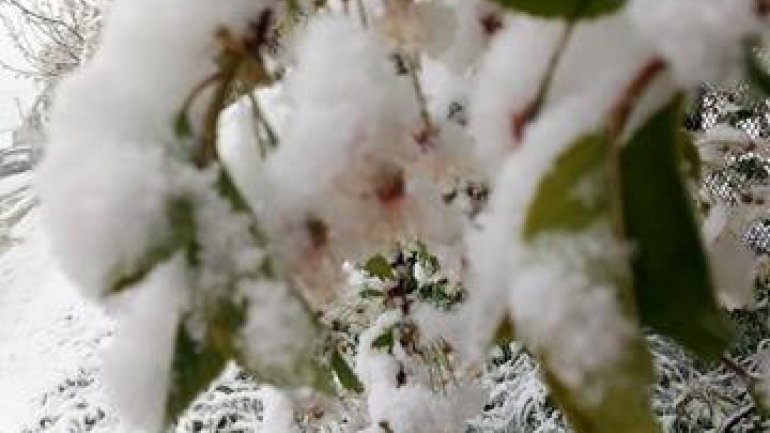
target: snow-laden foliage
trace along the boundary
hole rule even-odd
[[[729,236],[734,219],[722,204],[711,206],[702,225],[691,203],[699,166],[715,163],[711,136],[691,138],[682,132],[685,100],[699,82],[742,73],[767,92],[768,74],[757,58],[770,7],[765,0],[494,0],[370,0],[321,2],[293,0],[117,0],[110,9],[99,47],[91,60],[61,84],[53,112],[50,145],[40,172],[39,190],[53,247],[69,276],[117,319],[117,330],[103,351],[105,386],[127,431],[162,431],[190,407],[203,404],[199,397],[233,360],[256,380],[264,430],[282,433],[334,424],[339,431],[399,433],[463,431],[484,401],[484,369],[491,344],[501,344],[507,368],[488,374],[523,382],[536,371],[544,384],[510,393],[525,413],[514,421],[533,428],[570,428],[579,433],[650,433],[662,430],[649,394],[659,362],[644,332],[661,333],[706,362],[724,361],[760,401],[769,388],[758,372],[724,356],[735,334],[718,301],[730,308],[746,306],[752,292],[733,278],[751,275],[752,253],[733,253],[744,245]],[[730,154],[724,163],[747,166],[747,156]],[[748,268],[720,267],[726,254]]]

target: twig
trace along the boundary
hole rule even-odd
[[[750,372],[745,369],[738,363],[727,356],[723,356],[719,359],[725,367],[732,372],[742,380],[747,386],[751,387],[755,380],[754,376]]]
[[[263,159],[267,154],[268,150],[277,146],[278,142],[277,136],[269,122],[265,117],[260,107],[259,102],[253,92],[246,92],[252,109],[252,115],[256,123],[256,133],[260,148],[260,153]],[[260,132],[260,127],[263,128],[267,139],[267,146],[263,145],[263,138]]]
[[[238,58],[233,57],[228,59],[219,74],[217,74],[219,83],[214,92],[203,119],[201,134],[202,141],[200,151],[197,157],[197,165],[202,168],[218,158],[217,145],[217,127],[219,116],[227,100],[231,86],[235,78],[240,62]]]
[[[85,42],[85,38],[72,26],[65,22],[36,12],[24,6],[17,1],[19,0],[4,0],[5,3],[15,7],[23,14],[33,18],[53,24],[64,28],[75,36],[81,42]]]
[[[531,120],[538,116],[546,99],[555,76],[555,73],[572,36],[580,16],[586,8],[588,8],[594,0],[583,0],[577,4],[571,15],[567,20],[566,24],[546,67],[546,71],[540,83],[534,99],[519,112],[514,114],[511,124],[511,130],[515,140],[513,145],[518,145],[523,135],[524,129]]]
[[[719,433],[727,433],[743,418],[754,410],[754,406],[752,405],[745,406],[739,411],[732,415],[723,422],[719,429]]]
[[[538,87],[538,89],[533,100],[527,104],[524,108],[513,116],[511,124],[512,132],[516,144],[521,140],[525,127],[533,119],[538,116],[547,97],[550,88],[554,79],[557,68],[574,31],[575,25],[575,21],[571,19],[566,25],[547,64],[546,71]]]
[[[429,111],[427,103],[427,99],[423,90],[417,71],[417,66],[413,60],[402,54],[400,57],[404,60],[408,74],[410,78],[420,111],[420,115],[423,126],[423,128],[420,134],[418,134],[418,141],[421,144],[426,144],[437,131]]]

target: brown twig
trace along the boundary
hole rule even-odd
[[[734,360],[727,356],[723,356],[719,359],[725,367],[730,371],[740,378],[747,386],[752,386],[755,380],[754,376],[750,372],[744,368]]]
[[[511,121],[511,130],[516,146],[520,142],[526,127],[532,120],[538,116],[548,95],[548,92],[553,82],[558,65],[565,51],[575,27],[575,20],[568,22],[565,27],[548,62],[545,73],[539,85],[534,98],[521,110],[513,115]]]
[[[203,119],[201,131],[201,147],[196,159],[197,165],[202,168],[207,166],[210,163],[218,159],[217,144],[217,128],[219,116],[228,98],[231,86],[235,78],[241,60],[235,57],[230,57],[223,62],[224,64],[218,75],[218,84],[214,91]]]
[[[666,61],[659,57],[654,57],[647,62],[643,66],[626,86],[620,96],[616,101],[611,110],[608,125],[608,131],[610,135],[615,141],[619,140],[621,134],[633,110],[636,106],[638,101],[653,81],[666,67]]]
[[[399,54],[400,58],[404,61],[419,108],[422,125],[421,131],[414,136],[416,140],[422,147],[429,147],[431,140],[436,134],[437,130],[430,114],[428,107],[427,98],[423,90],[417,70],[417,66],[415,61],[405,54]]]

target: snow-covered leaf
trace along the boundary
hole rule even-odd
[[[145,278],[157,265],[166,261],[179,251],[184,249],[189,263],[195,262],[195,243],[196,229],[192,205],[188,200],[179,199],[170,201],[167,207],[167,215],[170,230],[168,236],[162,239],[141,257],[130,264],[125,264],[114,270],[108,293],[113,294],[124,291]]]
[[[604,371],[601,378],[594,379],[603,385],[597,396],[586,396],[584,391],[568,387],[546,368],[543,369],[543,374],[549,389],[576,433],[654,433],[660,431],[652,415],[646,390],[652,378],[649,356],[641,341],[637,341],[626,353],[622,362],[611,369]]]
[[[166,407],[166,423],[172,423],[198,395],[202,391],[221,373],[228,361],[236,357],[234,334],[245,321],[245,311],[243,305],[237,305],[231,302],[222,302],[207,324],[206,331],[201,341],[193,336],[184,322],[180,323],[177,331],[176,340],[169,391]]]
[[[544,263],[547,273],[532,272],[533,278],[520,275],[523,280],[515,290],[514,296],[521,296],[520,309],[514,309],[514,320],[529,348],[539,361],[547,383],[557,404],[564,412],[574,430],[579,433],[608,433],[621,432],[646,433],[657,432],[645,389],[653,379],[650,359],[632,313],[622,302],[627,298],[628,277],[623,271],[622,249],[612,252],[618,243],[608,225],[607,178],[608,141],[605,134],[593,133],[580,136],[571,142],[563,153],[557,156],[540,182],[529,208],[522,229],[522,235],[531,248],[552,252],[563,248],[565,257],[555,254]],[[549,310],[541,310],[540,314],[563,318],[558,331],[550,327],[554,321],[527,315],[526,309],[531,307],[532,298],[521,295],[530,291],[551,291]],[[601,244],[599,249],[587,246]],[[578,339],[583,344],[572,346]],[[559,338],[563,331],[568,337]]]
[[[600,134],[589,134],[578,139],[554,162],[552,170],[541,180],[537,193],[528,210],[523,230],[523,237],[530,239],[543,232],[558,230],[573,232],[584,228],[591,224],[606,211],[606,202],[601,192],[595,189],[603,187],[601,172],[606,157],[606,139]]]

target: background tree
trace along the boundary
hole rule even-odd
[[[45,121],[47,112],[50,108],[52,91],[62,78],[91,57],[97,45],[102,25],[103,9],[108,2],[104,0],[0,0],[0,21],[20,60],[16,62],[0,59],[0,67],[20,78],[34,81],[41,86],[39,95],[32,109]]]

